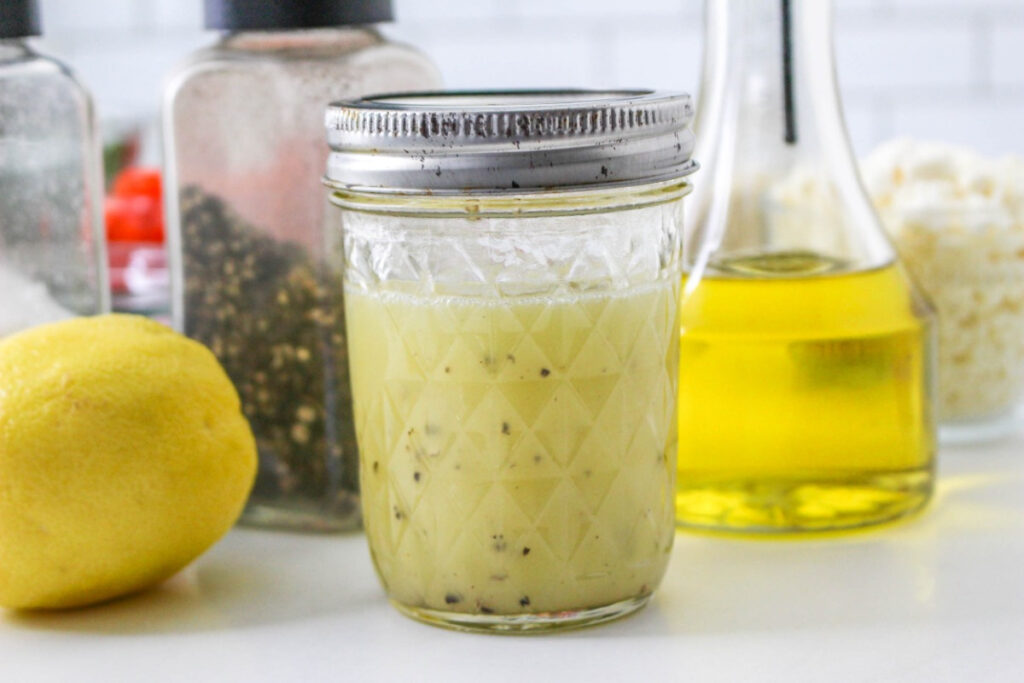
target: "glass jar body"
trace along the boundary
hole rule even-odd
[[[62,64],[37,54],[20,40],[0,40],[0,243],[0,289],[4,297],[4,314],[0,318],[0,337],[30,326],[78,315],[92,315],[110,310],[100,204],[103,182],[91,102],[88,94]]]
[[[360,445],[364,522],[376,570],[393,604],[417,619],[468,630],[538,630],[594,623],[626,614],[643,605],[662,578],[672,545],[681,232],[683,184],[604,192],[495,199],[399,199],[384,213],[352,194],[334,193],[345,256],[345,290],[357,432]]]
[[[177,328],[212,348],[234,382],[257,440],[260,456],[258,479],[242,520],[249,523],[315,530],[341,530],[359,526],[356,442],[352,424],[341,285],[337,270],[325,263],[324,202],[320,180],[328,152],[323,142],[323,108],[328,101],[377,91],[435,87],[439,81],[434,67],[415,50],[386,42],[374,31],[362,28],[229,34],[215,47],[199,53],[170,80],[165,100],[164,132],[173,319]]]

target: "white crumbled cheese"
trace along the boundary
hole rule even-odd
[[[942,144],[899,140],[882,145],[863,161],[861,170],[866,188],[906,265],[934,302],[939,316],[939,418],[946,420],[979,419],[1008,411],[1018,402],[1024,389],[1024,158],[989,159],[963,148]]]
[[[761,224],[770,233],[773,246],[779,249],[808,249],[827,254],[844,253],[846,249],[845,232],[840,230],[817,230],[817,226],[834,224],[840,219],[836,210],[838,202],[830,184],[822,182],[821,169],[815,166],[799,164],[780,178],[772,178],[764,183],[747,183],[746,187],[753,187],[755,198],[763,191],[766,201],[756,198],[753,210],[757,217],[749,223],[755,225]]]
[[[0,266],[0,338],[36,325],[65,319],[75,316],[72,312],[64,308],[51,297],[44,284],[33,281],[9,267]]]

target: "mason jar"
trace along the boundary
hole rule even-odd
[[[331,153],[326,179],[335,213],[336,262],[344,264],[344,292],[365,529],[377,572],[391,601],[401,612],[423,621],[466,630],[519,631],[591,624],[628,614],[645,604],[662,578],[673,542],[682,197],[689,192],[692,105],[687,95],[641,91],[602,92],[410,93],[335,103],[326,114]]]

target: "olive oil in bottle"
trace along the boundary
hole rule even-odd
[[[848,270],[842,262],[809,252],[781,252],[750,257],[735,257],[714,263],[695,290],[684,299],[682,314],[677,517],[692,526],[747,530],[809,530],[859,526],[901,516],[923,505],[931,488],[933,441],[929,425],[930,325],[921,317],[905,277],[893,263],[865,271]]]
[[[906,516],[926,504],[933,487],[934,453],[932,310],[903,270],[860,183],[844,124],[835,80],[830,0],[708,0],[703,80],[695,127],[698,141],[694,156],[702,165],[685,221],[686,247],[681,313],[681,347],[676,521],[679,527],[731,533],[785,534],[832,531],[872,525]]]

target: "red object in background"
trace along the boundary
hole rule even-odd
[[[145,196],[151,198],[157,202],[161,202],[162,194],[161,176],[158,169],[139,167],[127,167],[121,171],[115,180],[112,190],[112,196],[125,197]]]
[[[161,176],[159,170],[143,167],[127,167],[121,171],[112,184],[111,194],[106,198],[104,208],[110,270],[111,288],[115,294],[130,294],[134,288],[127,281],[130,270],[165,268],[162,254],[164,231]]]
[[[153,244],[162,244],[164,240],[164,231],[160,172],[154,168],[130,167],[123,170],[114,181],[112,193],[105,201],[105,213],[106,231],[108,242],[141,242]]]

